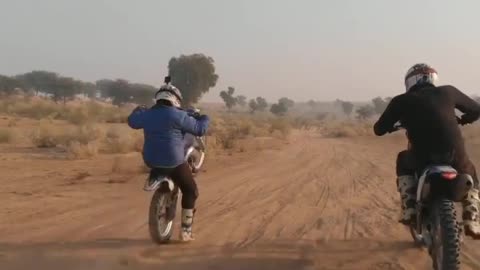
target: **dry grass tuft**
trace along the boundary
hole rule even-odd
[[[15,127],[17,126],[20,119],[16,117],[17,118],[10,118],[8,123],[7,126],[10,127]]]
[[[372,125],[367,122],[359,122],[361,123],[353,122],[348,122],[331,122],[327,123],[321,128],[321,132],[325,137],[332,138],[341,138],[352,137],[365,136],[369,136],[373,135]]]
[[[0,129],[0,143],[10,143],[12,142],[14,137],[13,132],[9,129]]]
[[[287,119],[277,118],[279,119],[273,119],[270,126],[270,132],[272,135],[276,135],[278,137],[285,138],[290,134],[292,127],[290,123],[289,123]]]
[[[112,165],[112,170],[111,168],[112,173],[131,174],[141,174],[146,173],[150,171],[150,169],[145,165],[141,156],[137,154],[133,155],[118,155],[114,157]]]
[[[292,128],[287,119],[272,118],[261,115],[230,114],[228,115],[216,115],[212,117],[214,119],[211,124],[209,131],[208,146],[211,149],[219,148],[221,150],[229,150],[239,148],[239,151],[246,151],[245,147],[241,145],[242,141],[249,138],[274,136],[279,137],[286,138]]]
[[[55,147],[61,143],[63,138],[61,134],[56,130],[53,124],[48,121],[40,121],[39,126],[35,129],[31,135],[31,139],[33,144],[37,147],[42,148],[48,148]]]
[[[78,159],[91,158],[95,156],[99,153],[100,145],[101,140],[105,135],[104,131],[99,126],[91,124],[85,124],[77,127],[65,134],[62,142],[66,148],[70,158],[74,159]]]
[[[77,141],[71,141],[66,147],[68,153],[70,158],[75,159],[82,159],[95,157],[97,155],[99,151],[99,147],[98,142],[92,141],[94,142],[89,142],[85,144],[83,144]]]
[[[65,105],[62,103],[56,103],[50,100],[36,97],[25,97],[13,96],[0,99],[0,112],[10,115],[36,119],[51,119],[64,120],[77,125],[96,122],[119,123],[125,123],[129,112],[129,108],[120,108],[112,105],[99,103],[94,101],[89,101],[84,103],[76,104],[75,102]]]
[[[114,126],[109,129],[106,134],[105,143],[106,148],[105,151],[112,154],[115,153],[141,152],[143,147],[143,137],[142,133],[137,131],[133,130],[126,126]]]

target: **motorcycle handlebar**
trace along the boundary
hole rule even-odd
[[[388,132],[391,133],[398,131],[402,129],[406,129],[405,128],[402,124],[397,124],[395,125],[394,125],[392,129]],[[466,125],[465,124],[460,117],[456,116],[456,119],[458,124],[464,126],[462,125]]]

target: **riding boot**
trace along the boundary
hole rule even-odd
[[[401,200],[401,212],[399,222],[406,225],[410,224],[414,218],[416,210],[415,211],[416,199],[417,182],[415,177],[410,175],[402,175],[397,178],[397,185]]]
[[[468,192],[466,198],[462,201],[463,209],[463,218],[465,230],[465,234],[475,239],[480,239],[480,224],[479,207],[480,203],[479,194],[479,190],[474,188]]]
[[[181,229],[180,240],[186,242],[195,240],[193,234],[192,227],[193,223],[193,219],[195,211],[194,209],[182,209]]]

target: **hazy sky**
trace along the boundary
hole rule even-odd
[[[102,78],[124,78],[134,82],[142,82],[159,86],[167,70],[169,57],[199,52],[215,58],[217,71],[220,77],[218,84],[207,96],[207,100],[217,99],[218,92],[230,85],[235,86],[239,92],[250,97],[262,95],[270,99],[286,96],[299,100],[331,100],[337,98],[356,100],[368,99],[375,96],[392,96],[404,90],[403,77],[407,69],[416,62],[427,62],[437,68],[442,83],[455,85],[470,94],[480,93],[479,77],[480,69],[480,1],[476,0],[350,0],[295,0],[253,0],[249,1],[207,0],[168,0],[0,0],[0,74],[12,75],[38,69],[54,71],[64,75],[92,81]]]

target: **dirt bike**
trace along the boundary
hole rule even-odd
[[[196,137],[190,134],[186,134],[185,136],[186,138],[190,137],[188,140],[192,142],[191,146],[188,147],[185,155],[187,158],[186,160],[194,174],[198,173],[203,165],[205,159],[206,147],[206,141],[205,137]]]
[[[178,187],[169,177],[163,176],[156,176],[152,172],[145,183],[144,190],[150,192],[154,192],[150,203],[148,220],[150,236],[155,243],[160,244],[168,242],[173,234],[173,224],[176,213],[178,197],[180,192]],[[205,153],[205,141],[204,137],[197,137],[193,136],[193,144],[188,146],[185,152],[185,160],[189,165],[193,173],[198,172],[204,163]]]
[[[410,232],[416,245],[427,248],[435,270],[455,270],[460,269],[460,249],[462,240],[462,226],[457,220],[455,203],[462,201],[474,184],[471,176],[467,175],[459,175],[456,170],[449,165],[441,164],[431,164],[422,170],[421,174],[415,175],[418,180],[418,185],[416,195],[416,213],[414,218],[409,227]],[[399,125],[394,128],[393,132],[403,128]]]

